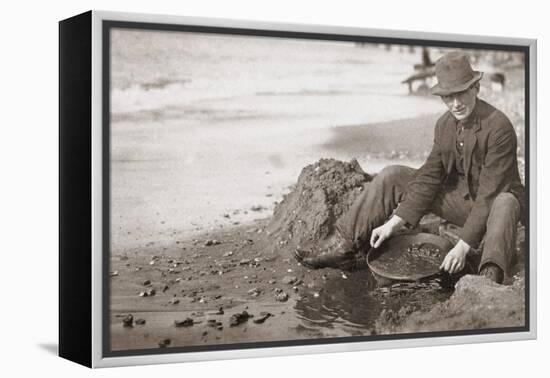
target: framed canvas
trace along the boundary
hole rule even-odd
[[[536,338],[536,40],[382,30],[91,11],[60,22],[60,264],[59,353],[63,357],[91,367],[99,367],[403,347],[529,339]]]

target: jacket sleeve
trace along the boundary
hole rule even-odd
[[[434,143],[431,151],[425,163],[419,169],[406,191],[405,199],[400,203],[394,213],[411,225],[415,226],[423,216],[428,212],[432,205],[435,197],[439,191],[445,176],[442,160],[438,136],[441,122],[437,121],[434,133]]]
[[[480,173],[478,191],[471,211],[459,236],[472,247],[477,247],[481,241],[486,231],[486,225],[492,204],[498,193],[510,191],[511,182],[513,175],[508,174],[513,171],[514,167],[517,163],[516,159],[517,139],[514,128],[506,117],[502,116],[494,130],[488,137],[487,153]]]

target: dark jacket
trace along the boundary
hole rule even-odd
[[[464,142],[464,161],[466,182],[470,198],[474,201],[471,211],[463,227],[460,237],[473,248],[477,247],[485,234],[487,221],[493,201],[499,193],[508,192],[514,194],[519,201],[522,209],[524,209],[525,191],[520,179],[517,160],[517,139],[515,131],[509,119],[500,111],[483,100],[478,99],[472,115],[472,131]],[[405,198],[396,209],[396,214],[412,225],[416,225],[423,215],[429,212],[436,195],[445,185],[456,181],[456,121],[450,112],[446,112],[436,123],[434,135],[434,144],[432,150],[423,166],[419,169],[414,179],[409,185]]]

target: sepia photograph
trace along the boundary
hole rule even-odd
[[[108,140],[108,242],[105,277],[108,297],[104,316],[107,351],[113,355],[158,351],[198,351],[214,348],[262,347],[322,343],[528,331],[529,203],[526,187],[529,125],[526,116],[528,53],[512,46],[314,35],[267,35],[233,32],[140,28],[130,25],[107,28],[108,121],[104,126]]]

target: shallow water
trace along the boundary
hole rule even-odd
[[[317,291],[308,291],[295,305],[296,316],[304,323],[304,329],[318,328],[336,330],[340,333],[352,335],[367,334],[374,330],[375,322],[384,310],[398,311],[405,306],[410,310],[425,310],[437,303],[449,298],[453,291],[445,283],[441,283],[439,279],[418,283],[397,283],[384,287],[379,286],[369,270],[346,274],[347,279],[339,278],[327,279],[322,289]]]

